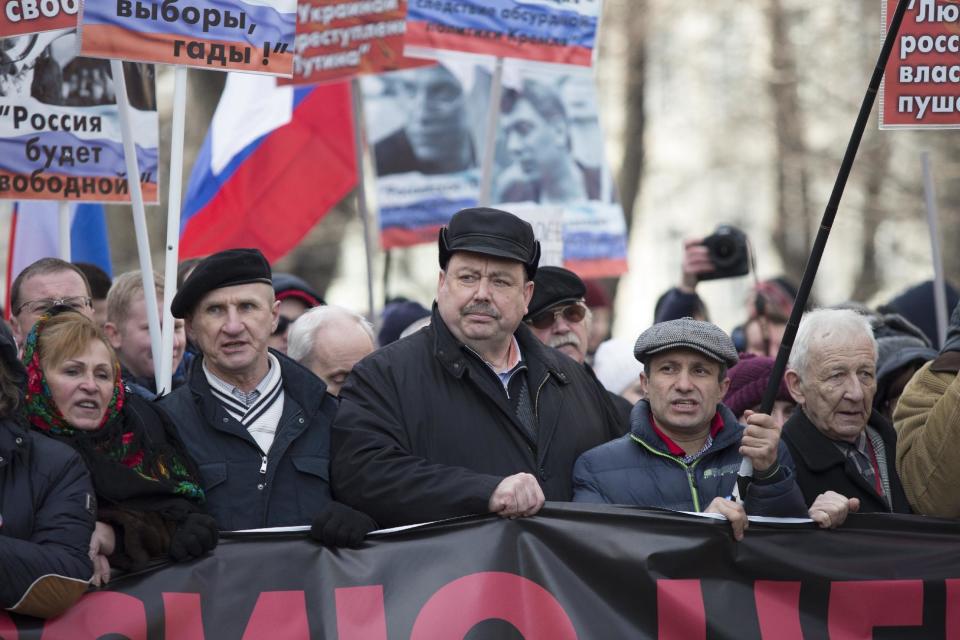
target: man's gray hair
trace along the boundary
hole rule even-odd
[[[303,365],[313,351],[317,329],[333,321],[340,319],[353,320],[370,337],[371,343],[375,346],[376,342],[372,324],[361,315],[351,310],[334,305],[322,305],[308,310],[293,322],[289,330],[287,355]]]
[[[828,340],[837,343],[849,343],[865,336],[869,338],[873,346],[874,357],[877,355],[877,343],[868,317],[850,309],[818,309],[804,313],[802,317],[788,362],[788,367],[803,375],[807,370],[809,364],[809,352],[812,344]]]

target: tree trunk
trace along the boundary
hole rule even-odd
[[[773,243],[783,262],[785,274],[795,282],[799,282],[811,248],[811,219],[809,189],[809,172],[807,166],[807,148],[804,138],[804,126],[798,91],[798,81],[796,60],[787,25],[788,17],[781,0],[768,0],[767,15],[770,32],[772,77],[769,82],[769,89],[774,105],[777,212],[772,236]]]
[[[644,128],[645,124],[644,95],[646,68],[646,25],[649,20],[646,0],[629,0],[617,6],[621,10],[620,20],[613,23],[621,26],[617,27],[625,30],[629,49],[626,58],[626,91],[625,106],[624,151],[620,174],[620,195],[625,214],[628,234],[632,224],[635,205],[639,195],[644,164]]]

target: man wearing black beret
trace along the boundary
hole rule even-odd
[[[522,322],[533,294],[540,250],[530,225],[509,213],[487,207],[459,211],[439,234],[440,269],[437,295],[430,326],[383,348],[358,363],[341,391],[341,405],[334,424],[331,474],[335,496],[372,516],[385,527],[488,512],[511,518],[536,514],[545,499],[567,501],[572,498],[571,471],[578,454],[616,436],[617,428],[597,409],[607,398],[578,364],[543,345]]]
[[[198,264],[171,302],[172,315],[185,319],[187,332],[201,353],[191,365],[189,382],[161,400],[161,406],[171,415],[179,436],[200,468],[209,510],[222,530],[229,530],[313,524],[313,536],[324,544],[356,546],[376,524],[366,515],[332,500],[329,483],[330,428],[337,406],[320,379],[285,355],[268,349],[267,342],[278,322],[280,302],[275,299],[269,263],[257,249],[232,249],[209,256]]]
[[[623,397],[605,389],[586,362],[590,331],[591,311],[585,302],[586,287],[583,281],[573,272],[561,267],[547,266],[538,269],[534,282],[536,287],[524,322],[541,342],[562,352],[581,364],[595,383],[602,388],[610,401],[602,407],[612,420],[620,424],[620,435],[627,433],[632,405]]]

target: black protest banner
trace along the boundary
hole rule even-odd
[[[821,531],[810,525],[751,525],[744,542],[734,543],[727,522],[673,513],[622,508],[551,504],[537,517],[509,522],[492,517],[468,518],[372,538],[359,550],[328,550],[294,534],[262,534],[225,539],[211,557],[113,581],[109,590],[88,594],[61,618],[45,622],[0,614],[0,639],[65,638],[84,640],[118,633],[134,640],[226,638],[335,638],[353,640],[524,638],[534,640],[632,638],[695,639],[702,638],[871,638],[876,627],[882,637],[960,638],[960,523],[910,516],[854,515],[840,531]]]

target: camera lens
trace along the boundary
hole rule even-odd
[[[711,257],[717,268],[723,268],[728,267],[735,263],[739,258],[739,252],[736,243],[733,239],[725,237],[719,237],[712,248],[712,255]]]

